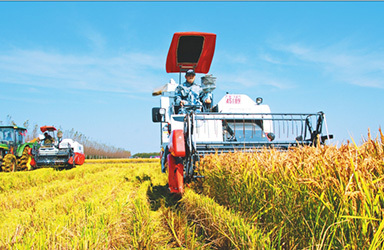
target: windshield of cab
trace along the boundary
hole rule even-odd
[[[50,146],[54,144],[56,144],[56,136],[54,131],[45,131],[43,135],[42,136],[42,145],[46,146]]]
[[[26,132],[26,131],[21,130],[17,130],[16,141],[17,139],[17,144],[23,144],[24,142],[24,136]]]
[[[0,141],[5,142],[10,142],[14,141],[14,130],[10,128],[0,128]]]

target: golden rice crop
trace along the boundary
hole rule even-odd
[[[221,155],[206,156],[201,164],[205,171],[204,193],[229,209],[240,212],[247,220],[262,228],[266,228],[271,234],[271,238],[276,247],[293,248],[323,248],[364,249],[383,245],[384,177],[384,152],[383,141],[369,139],[361,146],[346,144],[338,148],[334,146],[310,147],[301,147],[284,152],[269,150],[254,154],[239,152]]]

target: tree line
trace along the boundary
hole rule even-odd
[[[159,157],[160,155],[160,153],[158,152],[154,152],[150,153],[137,153],[133,155],[132,154],[132,158],[144,158]]]

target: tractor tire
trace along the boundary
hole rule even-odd
[[[17,170],[17,161],[15,156],[11,154],[7,154],[3,159],[2,166],[1,164],[2,171],[7,172],[12,172]]]
[[[23,151],[22,155],[19,160],[18,162],[18,166],[17,170],[24,171],[28,171],[33,169],[33,168],[30,163],[31,163],[32,157],[32,156],[28,154],[28,151],[30,147],[26,146]]]

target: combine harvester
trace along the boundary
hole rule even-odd
[[[255,152],[259,151],[263,148],[272,148],[284,150],[301,145],[313,145],[324,144],[327,139],[332,139],[333,135],[322,135],[323,123],[326,127],[324,112],[320,112],[308,114],[288,113],[272,113],[269,106],[262,103],[262,98],[258,98],[254,101],[245,94],[226,94],[215,106],[191,106],[185,107],[190,111],[185,114],[177,114],[180,107],[175,105],[175,90],[178,85],[172,79],[169,83],[153,91],[152,96],[160,96],[160,107],[152,108],[152,121],[160,123],[161,157],[161,165],[163,173],[168,168],[168,180],[169,188],[172,193],[184,193],[184,183],[189,183],[197,178],[203,178],[197,171],[200,158],[206,154],[232,152],[236,151]],[[216,35],[211,33],[191,32],[180,32],[174,34],[167,57],[166,68],[167,73],[179,73],[179,84],[181,84],[181,73],[191,69],[198,73],[208,74],[215,48]],[[201,86],[204,92],[209,93],[216,88],[216,78],[211,75],[206,75],[201,78]]]
[[[77,165],[81,165],[85,162],[84,148],[81,144],[71,139],[63,139],[60,131],[56,133],[57,129],[53,126],[44,126],[39,129],[45,135],[39,135],[39,144],[36,144],[32,149],[31,156],[32,154],[33,158],[31,165],[35,168],[50,167],[57,168],[72,168]]]

